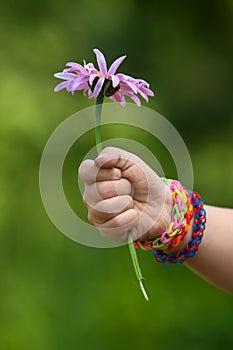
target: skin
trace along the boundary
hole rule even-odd
[[[172,195],[170,190],[150,167],[135,155],[117,148],[107,146],[95,160],[86,160],[80,165],[79,175],[85,185],[84,202],[88,209],[88,219],[97,227],[101,234],[113,240],[126,242],[129,229],[134,240],[154,239],[160,236],[170,223],[172,206]],[[205,205],[207,216],[206,228],[203,239],[199,249],[195,256],[186,260],[185,265],[208,282],[228,292],[233,293],[233,224],[232,226],[233,210]],[[187,243],[191,236],[190,229],[181,245],[171,252],[181,249]]]

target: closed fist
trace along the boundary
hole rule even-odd
[[[130,230],[133,240],[155,239],[167,228],[171,220],[172,200],[172,195],[170,190],[153,170],[136,155],[114,147],[106,147],[95,160],[86,160],[80,164],[79,175],[85,185],[84,196],[84,202],[88,209],[88,218],[98,229],[103,235],[113,240],[123,242],[127,242],[128,233]]]

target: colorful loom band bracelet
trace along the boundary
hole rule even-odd
[[[187,198],[188,198],[187,205],[187,211],[185,215],[186,223],[186,225],[182,227],[181,233],[176,236],[169,245],[162,249],[167,251],[175,248],[179,246],[184,239],[187,233],[191,227],[192,223],[193,213],[193,206],[192,204],[190,195],[188,195]]]
[[[204,204],[199,194],[196,192],[189,191],[191,198],[192,203],[194,212],[195,213],[194,218],[192,237],[185,247],[186,248],[182,249],[175,253],[170,255],[159,249],[158,249],[153,252],[155,260],[160,263],[167,265],[178,263],[183,263],[187,259],[194,256],[198,250],[199,247],[202,240],[203,234],[205,229],[206,217],[206,213],[203,207]]]
[[[165,249],[171,245],[175,239],[174,247],[178,245],[185,236],[188,230],[190,222],[192,218],[192,204],[190,208],[191,201],[190,196],[188,192],[178,181],[174,180],[170,180],[163,178],[161,178],[164,183],[168,185],[172,193],[173,202],[173,206],[171,216],[171,222],[166,230],[162,234],[162,235],[154,240],[152,240],[141,242],[134,242],[135,248],[140,248],[146,250]]]

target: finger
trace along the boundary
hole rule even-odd
[[[120,169],[123,177],[134,183],[146,179],[147,175],[154,173],[150,167],[139,158],[135,155],[126,151],[117,148],[111,147],[106,147],[101,153],[95,160],[95,164],[100,168],[105,169],[109,169],[115,167]]]
[[[96,165],[94,160],[91,160],[87,159],[82,162],[79,168],[79,176],[84,183],[89,184],[99,181],[112,180],[116,180],[121,178],[121,173],[120,169],[116,168],[106,169],[101,169]]]
[[[133,191],[133,195],[134,199],[139,201],[144,202],[148,201],[148,194],[157,192],[155,193],[159,194],[163,190],[164,184],[156,173],[145,163],[139,158],[135,155],[126,151],[122,150],[118,148],[111,147],[107,147],[101,152],[100,156],[95,159],[95,162],[98,167],[106,168],[117,167],[121,170],[122,178],[129,180],[132,184]]]
[[[136,156],[128,152],[112,147],[108,147],[101,152],[100,156],[96,158],[95,162],[98,167],[118,167],[121,169],[122,177],[126,179],[132,183],[132,191],[134,198],[139,201],[146,201],[149,189],[149,181],[148,176],[152,177],[152,170],[143,162]]]
[[[121,177],[121,173],[120,169],[116,168],[112,168],[110,169],[99,169],[97,174],[96,181],[98,182],[102,181],[119,180]]]
[[[122,213],[111,219],[104,224],[100,226],[98,226],[98,230],[100,231],[102,235],[113,240],[121,242],[127,242],[129,232],[136,226],[138,221],[139,213],[136,209],[130,209]]]
[[[124,179],[119,179],[121,180],[106,181],[102,181],[89,185],[88,184],[85,188],[84,197],[85,202],[86,202],[90,205],[92,205],[104,199],[125,195],[130,195],[132,192],[131,184],[128,180]]]
[[[130,182],[126,179],[123,178],[119,180],[109,181],[102,181],[97,183],[96,186],[97,190],[99,194],[103,199],[108,198],[116,197],[117,196],[130,195],[132,191],[132,187]]]
[[[120,170],[125,170],[129,166],[138,161],[139,161],[139,158],[128,152],[114,147],[106,147],[95,160],[95,164],[100,168],[109,168],[116,167],[122,169]]]
[[[124,195],[124,196],[113,197],[113,198],[103,200],[99,202],[95,205],[90,207],[87,203],[88,211],[88,220],[92,222],[95,226],[98,226],[99,224],[103,224],[111,219],[116,216],[134,207],[134,203],[132,198],[128,195]]]

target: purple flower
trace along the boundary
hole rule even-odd
[[[120,57],[113,62],[108,70],[104,54],[97,49],[94,49],[99,69],[97,70],[92,63],[88,63],[84,62],[83,66],[77,63],[72,62],[66,63],[69,68],[65,68],[62,73],[57,73],[53,76],[64,80],[55,87],[54,91],[56,92],[64,88],[73,94],[77,91],[83,90],[84,94],[88,93],[89,98],[96,98],[101,94],[104,96],[108,97],[124,106],[126,104],[125,95],[130,97],[136,104],[140,106],[140,100],[138,96],[139,94],[148,103],[148,96],[154,96],[154,93],[149,88],[149,84],[145,81],[140,79],[136,79],[121,73],[116,73],[117,69],[127,56]]]

